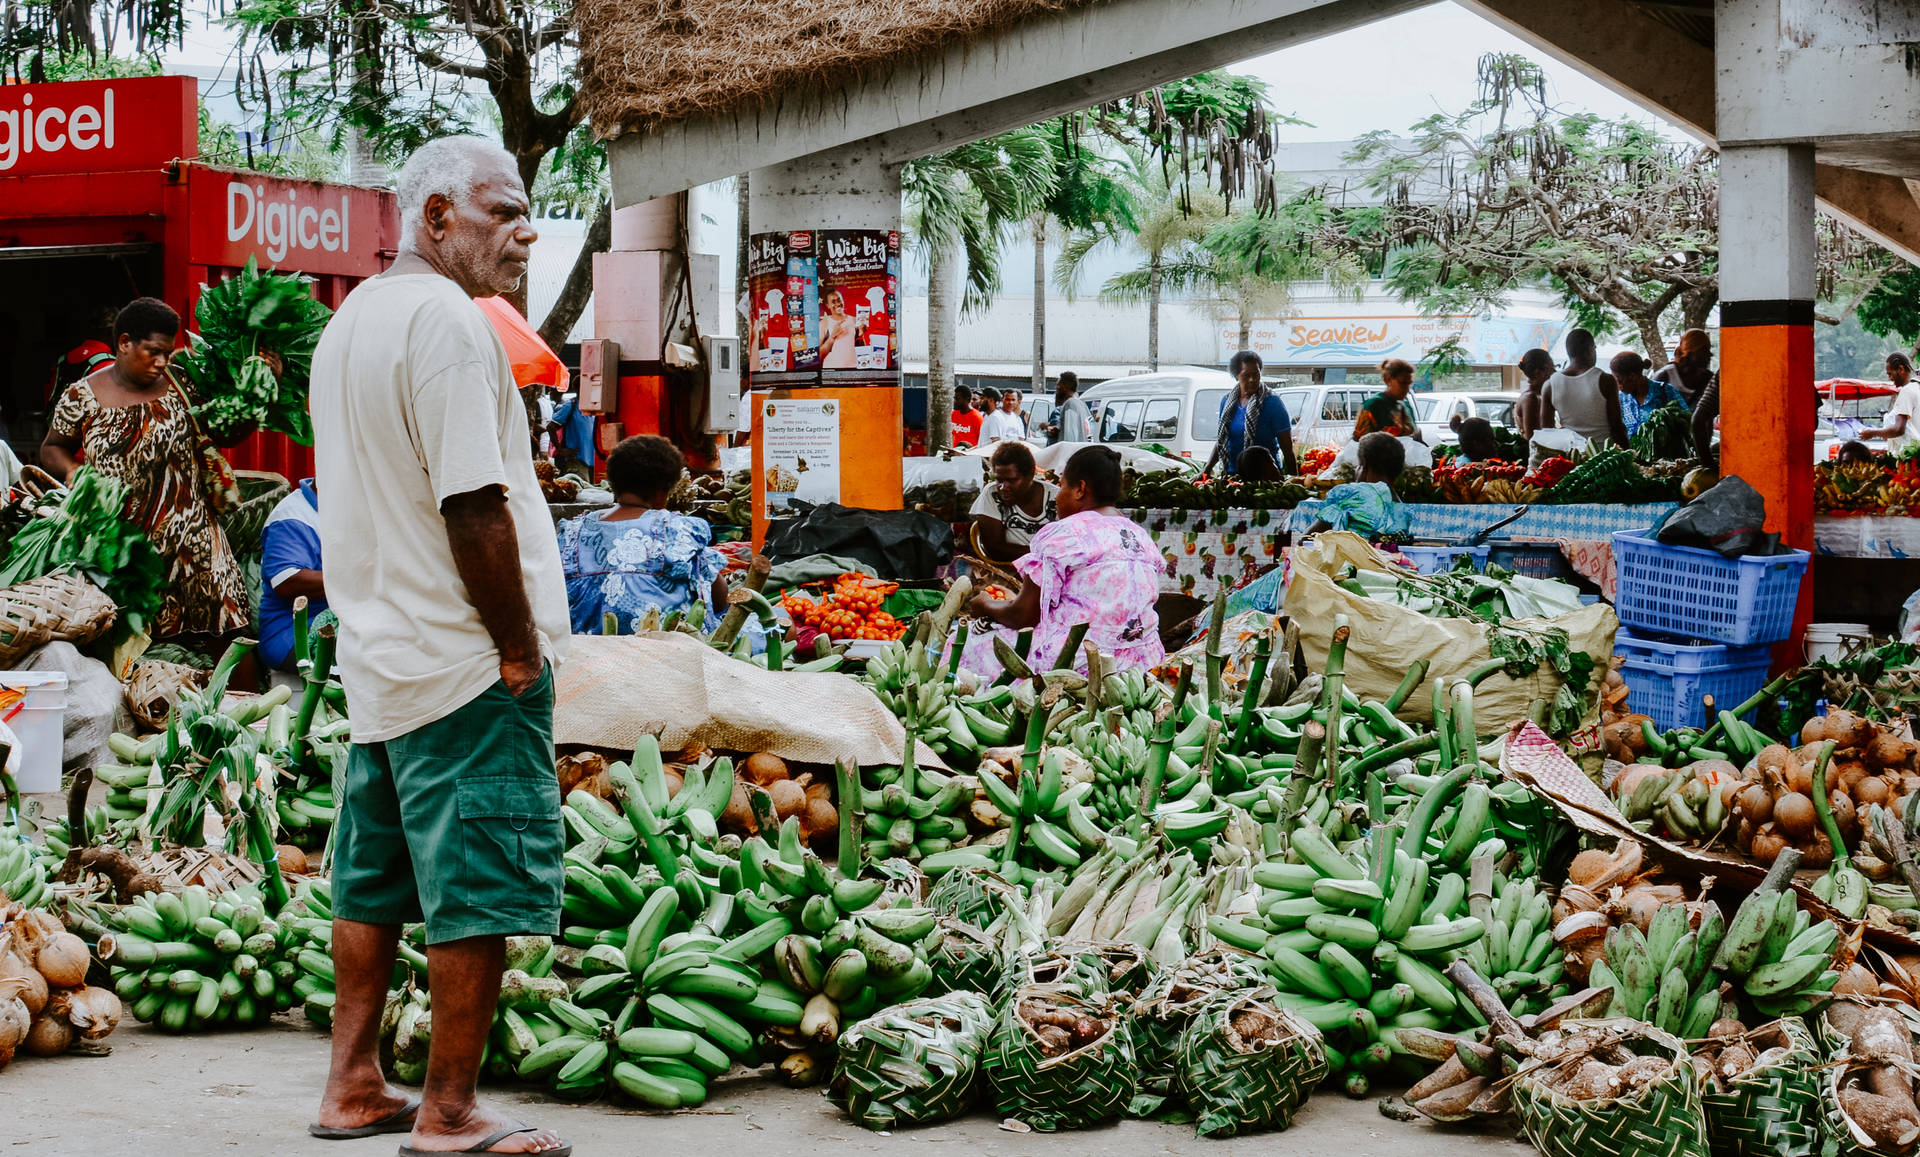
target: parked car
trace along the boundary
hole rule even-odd
[[[1519,397],[1517,393],[1492,391],[1475,392],[1437,392],[1413,395],[1416,415],[1424,440],[1431,445],[1456,443],[1457,437],[1451,427],[1453,418],[1481,417],[1496,426],[1516,428],[1515,409]]]

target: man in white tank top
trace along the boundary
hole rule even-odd
[[[1554,374],[1545,385],[1541,404],[1542,424],[1574,430],[1598,445],[1608,442],[1623,447],[1629,444],[1618,400],[1618,387],[1612,376],[1596,367],[1597,352],[1594,335],[1582,328],[1570,330],[1564,344],[1569,358],[1566,368]]]

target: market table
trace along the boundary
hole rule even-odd
[[[1125,513],[1149,533],[1169,565],[1161,581],[1161,592],[1183,594],[1202,599],[1211,598],[1224,582],[1230,590],[1244,585],[1280,560],[1280,550],[1286,538],[1287,510],[1250,510],[1132,509]]]
[[[1920,518],[1879,515],[1842,516],[1824,515],[1815,518],[1814,552],[1819,555],[1865,559],[1899,559],[1920,558]]]

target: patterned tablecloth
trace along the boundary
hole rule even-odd
[[[1161,581],[1161,591],[1210,599],[1224,581],[1230,590],[1244,585],[1280,561],[1280,549],[1287,529],[1287,510],[1202,510],[1136,509],[1126,513],[1150,533],[1169,566]]]
[[[1883,516],[1820,516],[1815,519],[1815,553],[1821,555],[1856,558],[1899,559],[1920,558],[1920,518]]]

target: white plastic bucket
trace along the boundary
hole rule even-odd
[[[60,791],[64,737],[64,710],[67,705],[68,675],[60,671],[0,671],[0,702],[7,705],[0,709],[0,717],[19,738],[19,763],[9,762],[21,791],[28,793],[54,793]],[[24,692],[24,704],[15,704],[13,692]]]
[[[1810,623],[1803,637],[1803,652],[1808,663],[1818,660],[1840,661],[1856,644],[1871,644],[1872,632],[1865,623]]]

